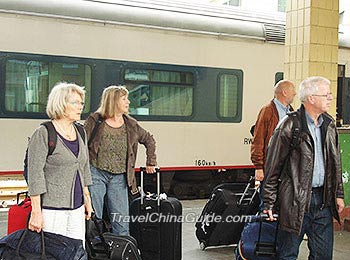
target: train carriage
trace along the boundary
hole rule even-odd
[[[57,81],[69,81],[85,86],[87,93],[83,118],[97,108],[103,88],[111,84],[125,84],[130,92],[130,114],[141,121],[142,126],[152,132],[157,141],[158,163],[163,169],[167,191],[179,197],[196,197],[206,196],[213,185],[220,181],[237,180],[242,176],[254,172],[250,159],[250,144],[252,139],[249,131],[261,106],[272,98],[272,88],[275,82],[283,76],[285,18],[283,14],[260,14],[234,9],[205,5],[195,6],[185,2],[181,4],[158,1],[109,1],[77,0],[73,1],[23,0],[2,0],[0,4],[0,100],[1,149],[0,164],[0,175],[21,174],[27,139],[38,125],[47,118],[45,108],[48,93]],[[348,71],[349,51],[349,36],[340,33],[339,62],[344,71]],[[139,150],[136,168],[145,163],[144,152]],[[342,111],[349,111],[346,92],[341,102]],[[342,112],[344,123],[350,124],[347,112]],[[342,80],[343,84],[350,84],[345,72]]]

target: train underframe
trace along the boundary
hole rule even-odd
[[[197,170],[165,171],[161,171],[161,191],[172,197],[175,197],[179,199],[205,199],[209,197],[213,188],[219,184],[224,183],[244,182],[248,182],[249,178],[254,175],[254,168],[247,168],[245,169],[230,169],[224,170],[220,169],[206,170]],[[155,175],[146,175],[144,186],[145,192],[156,192],[156,179]],[[137,176],[137,180],[140,184],[140,178],[138,173]]]

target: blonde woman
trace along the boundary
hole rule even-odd
[[[74,84],[64,83],[58,83],[51,91],[49,95],[46,111],[57,134],[57,142],[54,150],[52,154],[48,156],[48,131],[44,125],[37,128],[30,139],[28,149],[28,188],[32,202],[32,210],[28,229],[39,232],[42,230],[85,241],[85,212],[88,219],[91,216],[92,208],[88,187],[91,183],[91,175],[89,166],[86,136],[82,136],[77,130],[78,126],[73,123],[79,120],[83,109],[85,93],[82,87]]]
[[[157,164],[155,151],[156,147],[154,138],[151,134],[140,126],[136,120],[127,115],[130,102],[128,98],[128,90],[123,86],[108,86],[103,92],[100,106],[95,113],[91,114],[85,122],[85,127],[89,141],[89,151],[93,186],[88,187],[91,193],[92,204],[97,217],[102,218],[103,210],[105,201],[108,202],[106,206],[112,223],[112,232],[118,235],[129,235],[129,223],[123,217],[129,215],[128,188],[132,194],[138,193],[134,170],[137,152],[138,143],[143,144],[146,148],[147,161],[146,162],[146,169],[147,173],[154,173]],[[103,121],[98,124],[99,120]]]

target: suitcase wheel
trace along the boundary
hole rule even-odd
[[[206,246],[207,246],[205,241],[201,241],[199,244],[199,246],[201,250],[205,250]]]

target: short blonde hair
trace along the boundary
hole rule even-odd
[[[73,93],[77,93],[84,101],[85,96],[85,92],[84,88],[72,83],[60,82],[58,82],[52,89],[48,97],[46,112],[50,119],[60,119],[64,117],[66,108],[67,108],[69,96]]]
[[[104,89],[101,99],[100,105],[98,109],[97,108],[97,112],[101,114],[103,118],[108,118],[112,117],[116,114],[117,104],[118,100],[119,102],[119,98],[129,94],[128,89],[124,86],[118,86],[112,85]]]

